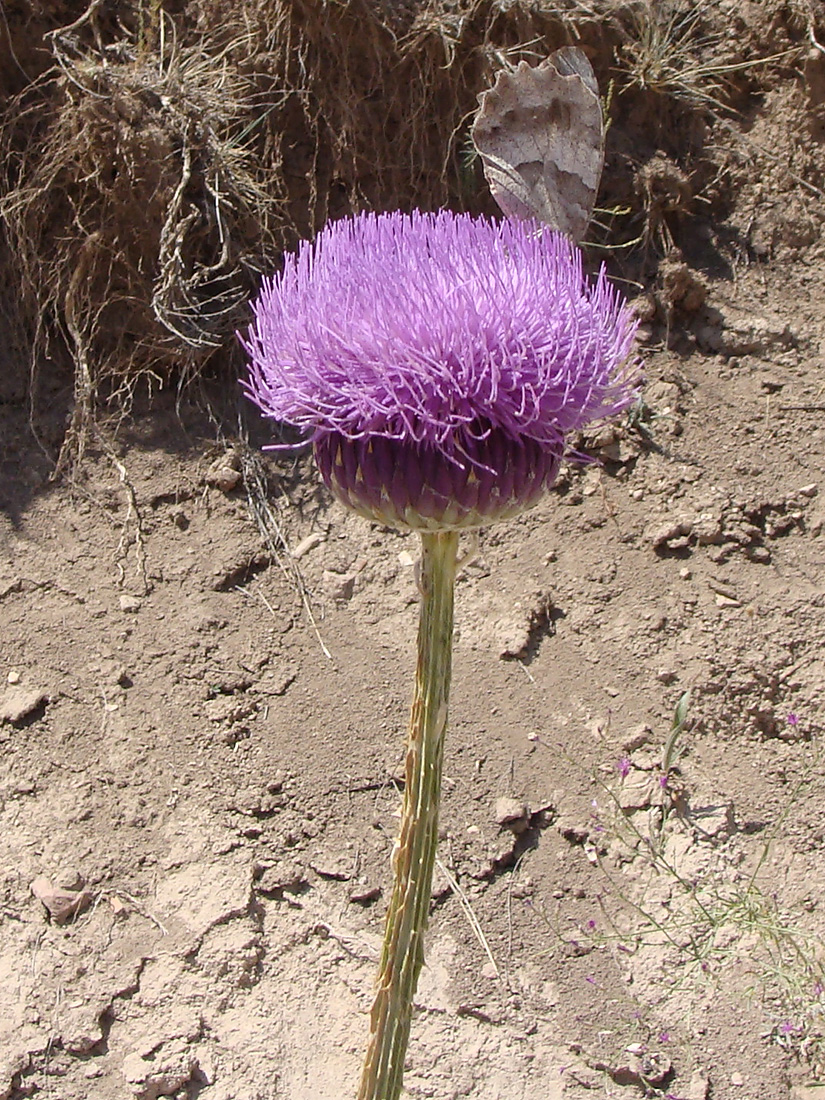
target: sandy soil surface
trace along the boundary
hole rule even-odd
[[[800,185],[794,148],[821,149],[825,70],[815,53],[807,86],[770,89],[748,133],[777,156],[774,176],[756,179],[743,167],[740,201],[724,228],[727,263],[697,279],[679,257],[664,267],[641,337],[648,385],[633,416],[580,442],[599,462],[567,467],[545,503],[512,524],[486,531],[458,583],[454,677],[440,848],[425,968],[417,999],[406,1081],[409,1098],[500,1100],[660,1097],[676,1100],[822,1100],[825,1095],[825,846],[821,698],[825,659],[825,253],[810,218],[823,193]],[[307,455],[260,456],[263,431],[247,409],[252,441],[215,426],[205,394],[158,401],[109,447],[97,440],[72,478],[50,482],[51,460],[29,437],[24,396],[6,380],[0,415],[0,1099],[340,1100],[355,1094],[387,895],[414,658],[417,542],[346,514],[321,487]]]
[[[511,525],[486,531],[458,586],[454,691],[438,880],[406,1085],[412,1097],[652,1096],[777,1099],[821,1072],[823,871],[821,717],[823,613],[822,268],[765,267],[713,289],[714,318],[678,351],[649,349],[643,420],[591,441],[603,464],[568,468],[546,503]],[[3,520],[0,611],[2,615],[0,1096],[185,1097],[332,1100],[354,1092],[386,896],[416,624],[415,540],[371,526],[331,503],[306,459],[259,460],[254,446],[216,443],[168,411],[142,421],[116,455],[91,456],[73,485],[40,489]],[[677,702],[688,688],[692,699],[666,782],[663,755]],[[255,473],[269,480],[268,546],[246,498],[260,502]],[[5,487],[39,476],[34,454]]]

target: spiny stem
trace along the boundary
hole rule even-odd
[[[416,679],[405,765],[405,786],[399,837],[393,854],[394,886],[388,910],[376,994],[371,1013],[371,1031],[358,1100],[398,1100],[401,1094],[404,1063],[409,1038],[413,998],[424,957],[423,939],[428,919],[433,869],[438,839],[438,816],[451,669],[454,589],[458,541],[458,532],[422,533],[421,590]]]

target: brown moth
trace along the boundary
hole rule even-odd
[[[604,127],[596,79],[588,58],[578,48],[568,47],[558,50],[535,68],[523,60],[514,71],[500,71],[493,87],[478,96],[480,105],[472,127],[472,138],[482,162],[491,193],[506,217],[539,219],[578,241],[584,236],[592,213],[604,160]]]

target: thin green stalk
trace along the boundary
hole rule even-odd
[[[454,586],[456,573],[458,533],[450,531],[422,534],[421,595],[415,692],[410,721],[405,768],[405,786],[400,832],[393,856],[394,884],[388,911],[376,994],[371,1013],[371,1033],[357,1100],[398,1100],[401,1094],[405,1056],[409,1038],[413,998],[424,957],[423,939],[428,919],[433,870],[438,838],[438,817],[451,670]]]

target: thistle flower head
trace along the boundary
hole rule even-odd
[[[322,476],[338,497],[357,511],[391,525],[433,529],[479,525],[512,515],[533,503],[553,481],[565,449],[565,437],[595,418],[618,413],[635,398],[636,367],[628,361],[636,325],[602,271],[593,284],[583,275],[580,253],[561,235],[532,222],[489,221],[443,211],[435,214],[367,214],[333,223],[287,258],[282,271],[264,283],[244,345],[249,355],[248,394],[267,416],[310,432]]]

